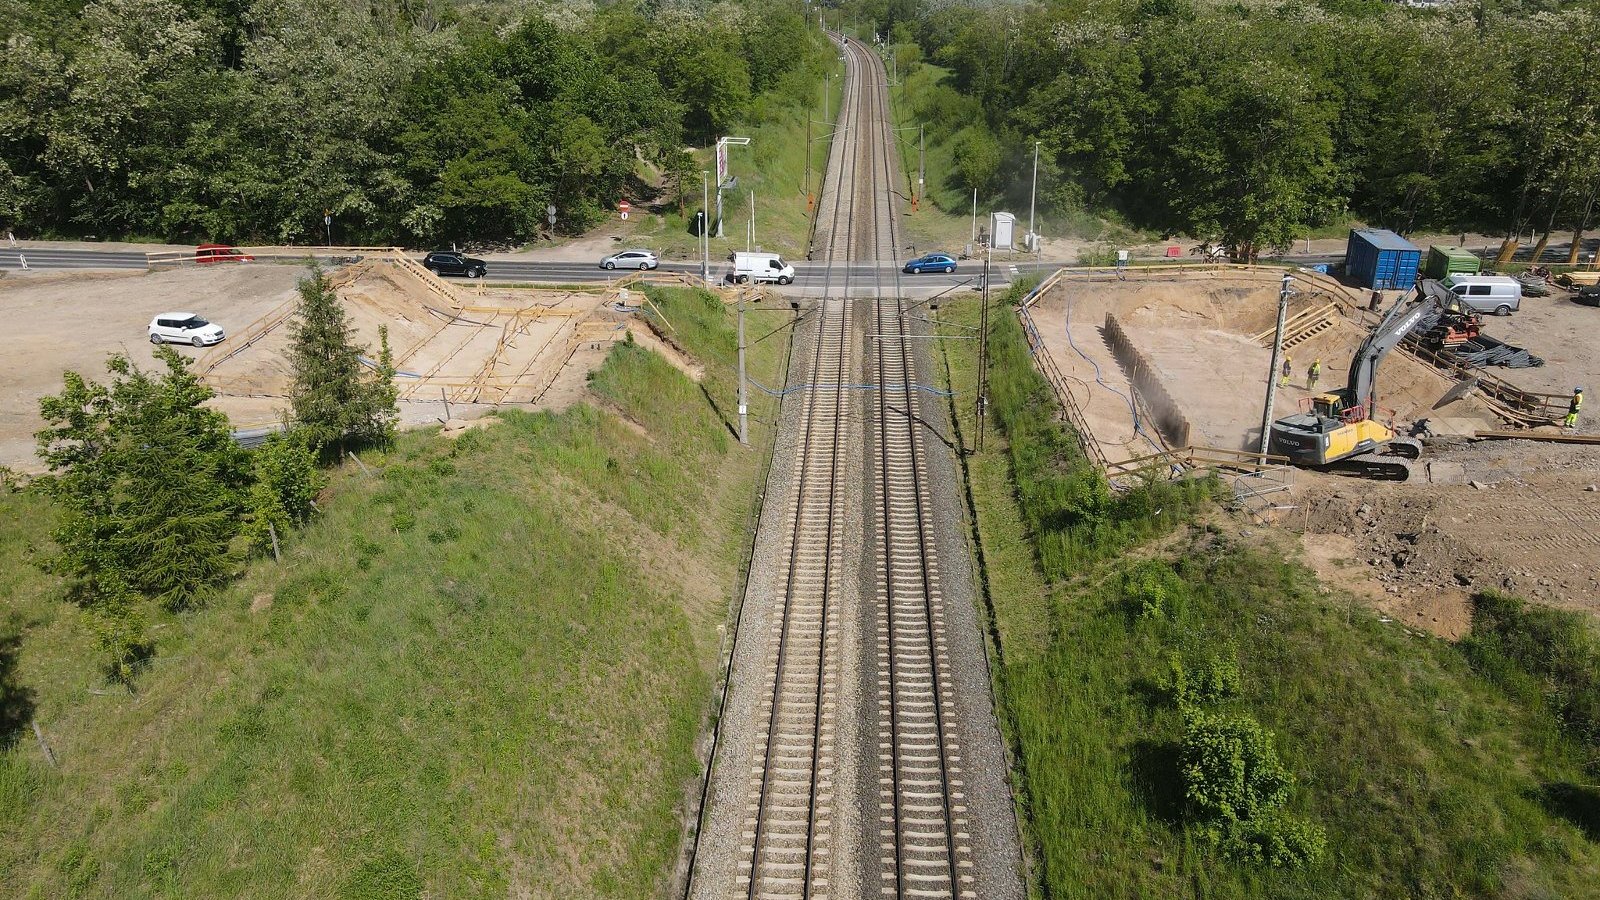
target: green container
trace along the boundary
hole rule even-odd
[[[1432,279],[1441,279],[1453,274],[1477,274],[1481,267],[1481,261],[1474,253],[1459,247],[1455,248],[1432,246],[1429,250],[1423,269],[1424,275]]]

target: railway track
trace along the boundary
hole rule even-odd
[[[976,898],[955,716],[946,618],[932,536],[930,484],[923,443],[913,326],[897,272],[876,287],[872,352],[876,383],[873,432],[876,619],[880,895],[901,898]],[[900,251],[894,149],[885,82],[873,78],[867,85],[868,120],[876,132],[869,144],[874,221],[879,224],[871,251],[876,260],[896,260]]]
[[[814,900],[833,898],[976,898],[944,601],[932,536],[932,504],[917,380],[916,321],[901,298],[899,276],[874,265],[869,279],[848,263],[893,261],[899,256],[895,152],[883,72],[862,43],[845,40],[848,77],[819,213],[817,244],[826,268],[815,336],[781,514],[781,575],[770,612],[755,640],[763,642],[759,686],[753,691],[750,745],[737,770],[743,781],[736,860],[725,892],[706,882],[697,896]]]

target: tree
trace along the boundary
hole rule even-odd
[[[264,550],[273,545],[273,535],[285,535],[291,527],[304,523],[310,517],[315,497],[327,480],[317,469],[315,454],[298,431],[291,430],[272,437],[252,454],[253,480],[245,500],[247,519],[245,532],[255,549]]]
[[[113,678],[126,680],[152,647],[144,633],[144,602],[151,599],[174,611],[190,605],[203,590],[227,577],[233,566],[230,546],[239,529],[239,512],[247,474],[242,451],[234,444],[225,415],[201,405],[213,395],[170,347],[155,351],[166,371],[158,376],[137,368],[124,355],[113,356],[106,366],[114,378],[110,385],[89,382],[76,372],[66,372],[63,393],[41,399],[41,413],[48,426],[37,434],[39,453],[52,472],[38,481],[40,488],[59,502],[65,514],[53,536],[59,552],[47,560],[46,569],[69,578],[69,596],[91,615]]]
[[[1001,160],[1001,148],[999,142],[987,128],[980,124],[969,126],[957,134],[955,141],[954,157],[961,184],[968,190],[977,190],[981,193],[988,192],[994,185],[998,176]]]
[[[292,334],[291,360],[294,376],[291,398],[296,425],[310,446],[325,455],[336,451],[341,455],[349,445],[390,445],[398,416],[393,365],[385,329],[380,329],[380,361],[370,374],[363,364],[364,347],[358,346],[336,293],[322,271],[313,268],[311,276],[301,281],[297,323]]]

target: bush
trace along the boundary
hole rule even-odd
[[[1167,564],[1158,560],[1146,560],[1135,564],[1123,574],[1123,595],[1131,608],[1141,619],[1160,616],[1176,611],[1169,608],[1180,602],[1184,589],[1184,583]]]
[[[274,529],[281,537],[293,526],[305,523],[311,514],[314,498],[326,483],[326,478],[317,468],[315,454],[299,431],[273,436],[253,454],[252,465],[254,481],[246,497],[247,521],[245,533],[254,548],[264,551],[270,547]]]
[[[1169,655],[1169,673],[1165,682],[1165,687],[1176,705],[1183,708],[1216,704],[1239,697],[1242,685],[1242,677],[1235,654],[1231,648],[1225,653],[1212,655],[1197,665],[1187,666],[1176,652]]]
[[[1271,732],[1247,715],[1209,713],[1192,706],[1185,709],[1181,764],[1185,797],[1204,834],[1227,857],[1236,861],[1281,867],[1308,864],[1320,856],[1326,845],[1326,835],[1319,826],[1280,815],[1295,780],[1278,759]]]

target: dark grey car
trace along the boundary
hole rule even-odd
[[[484,260],[466,256],[458,251],[438,250],[428,254],[424,260],[424,266],[437,275],[464,276],[470,278],[483,277],[488,269]]]

